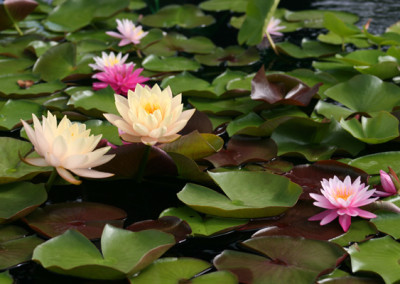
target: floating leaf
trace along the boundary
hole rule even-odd
[[[355,23],[359,20],[358,16],[352,13],[341,11],[314,10],[310,10],[292,11],[286,10],[284,15],[286,20],[292,22],[302,22],[303,27],[314,28],[323,28],[323,21],[325,13],[329,13],[333,14],[338,18],[342,20],[343,22],[351,24]]]
[[[206,157],[219,151],[222,147],[224,143],[223,139],[213,134],[205,133],[200,133],[196,130],[191,133],[187,135],[181,137],[177,140],[173,142],[166,144],[162,145],[162,149],[167,152],[171,152],[178,153],[194,160]]]
[[[142,65],[145,69],[153,71],[167,72],[182,71],[197,71],[201,67],[199,63],[193,60],[183,57],[159,57],[155,55],[149,55],[143,60]]]
[[[21,21],[32,12],[33,12],[38,5],[37,1],[29,0],[15,0],[11,1],[0,2],[0,30],[3,30],[12,26],[13,26],[14,22]]]
[[[212,113],[220,115],[231,115],[247,113],[251,111],[256,107],[262,104],[262,102],[255,101],[248,97],[240,97],[238,98],[229,99],[223,100],[214,100],[198,98],[190,98],[189,103],[194,106],[197,110],[206,112],[207,113]]]
[[[351,119],[347,120],[342,119],[340,122],[341,126],[347,131],[354,137],[366,143],[375,144],[383,143],[391,140],[399,136],[399,121],[396,117],[385,111],[382,111],[369,118],[362,116],[361,118],[361,122],[355,117]],[[386,127],[382,127],[383,124]]]
[[[288,41],[275,43],[279,51],[292,57],[301,59],[306,58],[318,57],[323,56],[332,55],[340,52],[340,47],[327,44],[318,41],[314,41],[303,39],[301,43],[301,47],[300,47],[289,42]]]
[[[319,100],[315,106],[315,112],[329,119],[333,118],[337,121],[339,121],[343,118],[345,118],[349,117],[354,112],[349,109],[335,104],[330,103],[320,100]]]
[[[219,271],[200,275],[200,276],[195,277],[203,271],[211,267],[211,265],[207,262],[202,260],[191,258],[179,258],[169,257],[156,260],[155,262],[142,271],[136,276],[130,279],[132,284],[145,284],[149,283],[156,284],[169,284],[182,283],[186,282],[196,284],[216,284],[220,283],[229,284],[236,284],[237,280],[234,275],[227,271]]]
[[[254,162],[266,162],[276,157],[277,152],[277,148],[275,142],[270,139],[245,139],[238,137],[232,137],[229,141],[225,149],[223,149],[217,153],[205,158],[212,163],[214,167],[233,166],[238,166],[245,163]]]
[[[259,54],[256,48],[251,48],[245,49],[239,46],[229,46],[224,49],[220,48],[216,48],[212,53],[204,55],[196,55],[195,58],[197,61],[204,65],[211,66],[217,66],[223,64],[230,66],[241,66],[250,65],[256,63],[259,59]]]
[[[348,249],[351,259],[352,272],[363,271],[370,271],[376,273],[382,277],[386,283],[394,283],[400,280],[400,271],[397,269],[399,265],[400,244],[388,236],[381,238],[373,239],[363,243],[353,245]]]
[[[192,231],[188,223],[175,216],[160,216],[160,218],[156,220],[146,220],[134,223],[125,228],[125,229],[136,232],[144,230],[153,229],[158,230],[174,235],[177,243],[187,238],[192,232]]]
[[[91,279],[120,279],[132,275],[145,267],[158,258],[175,243],[173,236],[156,230],[147,230],[139,232],[132,232],[107,225],[104,228],[101,240],[102,255],[99,251],[90,241],[77,231],[71,230],[40,245],[34,250],[33,259],[49,270],[57,273]]]
[[[349,23],[346,23],[334,14],[329,12],[325,12],[327,13],[324,13],[324,21],[323,23],[325,28],[326,28],[332,32],[342,37],[351,36],[360,33],[360,31],[356,26]]]
[[[194,210],[189,207],[181,207],[177,208],[169,208],[164,210],[160,215],[161,217],[170,216],[175,216],[187,222],[192,230],[192,234],[196,236],[207,236],[214,235],[235,229],[239,228],[246,224],[248,221],[243,219],[223,218],[210,216],[208,215],[203,217]]]
[[[388,152],[384,152],[373,154],[363,156],[349,161],[349,165],[360,169],[371,175],[375,174],[379,174],[379,171],[383,169],[384,170],[390,167],[396,172],[400,172],[400,152],[396,151],[392,151]]]
[[[246,12],[246,8],[247,6],[248,0],[210,0],[200,3],[199,7],[204,10],[211,11],[215,11],[220,12],[218,11],[228,10],[232,12]]]
[[[0,109],[0,128],[4,129],[9,130],[13,129],[16,125],[21,123],[20,120],[28,120],[32,119],[32,113],[39,117],[43,113],[44,109],[43,106],[34,102],[26,100],[8,100]]]
[[[127,216],[124,210],[108,205],[98,203],[84,202],[73,202],[69,203],[59,203],[45,206],[45,207],[36,209],[33,213],[23,219],[33,230],[40,234],[50,238],[60,235],[70,229],[74,229],[78,231],[88,238],[93,239],[100,238],[104,227],[107,224],[112,224],[113,226],[122,227],[124,220]]]
[[[350,227],[348,231],[342,235],[334,238],[330,240],[330,241],[342,246],[347,246],[352,243],[355,242],[362,242],[373,236],[377,233],[378,233],[377,229],[369,222],[365,220],[357,220],[353,222],[352,222]],[[371,219],[374,220],[376,219]]]
[[[336,150],[341,149],[346,151],[353,155],[355,155],[361,151],[364,147],[363,143],[357,140],[340,127],[339,123],[333,120],[329,123],[319,123],[308,119],[298,118],[294,118],[278,126],[272,134],[271,137],[278,145],[278,155],[297,153],[303,155],[308,161],[313,161],[329,159]],[[302,131],[298,131],[298,129],[302,129]]]
[[[31,59],[23,58],[17,58],[19,59],[12,58],[8,58],[6,59],[0,59],[0,76],[3,75],[19,73],[25,73],[27,68],[33,65],[33,61]]]
[[[372,219],[371,220],[371,221],[376,227],[379,231],[387,234],[392,236],[393,238],[398,239],[400,238],[400,226],[399,228],[400,217],[398,213],[391,212],[389,211],[378,210],[373,212],[378,216],[376,218]],[[392,198],[394,199],[385,200],[385,201],[393,203],[399,207],[400,203],[397,197]]]
[[[164,7],[154,14],[145,16],[141,21],[144,25],[154,27],[167,28],[172,27],[176,25],[183,28],[193,28],[213,24],[215,20],[212,16],[206,15],[200,10],[197,6],[189,4],[182,5],[169,5]]]
[[[25,236],[29,233],[27,231],[20,227],[12,225],[8,225],[6,226],[0,226],[0,244],[1,248],[0,255],[0,270],[6,269],[24,262],[31,260],[33,249],[44,241],[35,236]]]
[[[4,284],[12,284],[14,283],[13,279],[9,273],[10,272],[6,271],[1,273],[0,274],[0,282]]]
[[[178,153],[170,152],[169,155],[172,159],[175,164],[176,168],[177,168],[178,176],[183,179],[192,181],[200,183],[210,183],[211,179],[207,173],[202,169],[199,166],[196,162],[188,157]]]
[[[102,139],[106,139],[109,142],[115,145],[121,145],[122,143],[121,139],[119,138],[118,129],[113,125],[107,121],[101,120],[88,120],[83,123],[86,125],[87,129],[91,129],[91,134],[96,135],[102,135]]]
[[[397,86],[391,83],[385,82],[375,76],[367,75],[357,75],[348,81],[334,86],[325,91],[325,95],[341,103],[356,112],[375,112],[385,110],[390,112],[395,106],[400,104],[400,87]]]
[[[333,270],[339,261],[344,258],[345,251],[338,245],[323,241],[299,238],[283,237],[261,237],[248,240],[242,243],[246,248],[256,252],[255,254],[226,250],[214,259],[214,264],[218,270],[228,270],[235,274],[241,283],[257,283],[261,284],[274,283],[313,283],[319,275],[328,270]]]
[[[301,193],[301,188],[287,179],[283,177],[265,172],[228,171],[230,172],[213,173],[209,172],[211,177],[221,188],[227,196],[221,194],[206,187],[194,184],[188,184],[177,194],[179,199],[187,205],[199,212],[223,217],[246,218],[268,217],[280,214],[296,203],[298,198]]]

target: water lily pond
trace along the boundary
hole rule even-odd
[[[399,4],[392,1],[347,1],[309,1],[247,0],[166,1],[150,0],[0,0],[0,283],[57,283],[206,284],[333,283],[400,283],[400,243],[400,143],[400,33]]]

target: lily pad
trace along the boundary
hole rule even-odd
[[[391,83],[385,82],[375,76],[369,75],[357,75],[348,81],[334,86],[325,91],[325,95],[339,102],[356,112],[376,112],[385,110],[390,112],[395,106],[400,104],[400,87],[397,86]]]
[[[231,273],[227,271],[220,271],[199,275],[201,276],[195,276],[210,268],[212,266],[207,262],[202,260],[191,258],[179,258],[169,257],[159,259],[145,269],[138,275],[130,279],[130,284],[145,284],[149,283],[156,284],[173,284],[180,283],[203,284],[216,284],[220,283],[229,284],[234,284],[238,283],[236,277]]]
[[[37,1],[27,0],[15,0],[13,1],[6,1],[4,4],[3,0],[0,4],[0,30],[3,30],[9,27],[13,26],[14,22],[17,22],[22,20],[32,12],[33,12],[38,5]]]
[[[160,217],[171,216],[175,216],[187,222],[192,230],[192,234],[195,236],[207,236],[216,235],[228,231],[239,228],[245,225],[249,221],[242,219],[225,218],[209,216],[211,215],[202,216],[194,210],[189,207],[180,207],[178,208],[169,208],[160,213]]]
[[[348,250],[349,255],[350,253],[352,272],[364,271],[368,271],[376,273],[382,277],[386,283],[394,283],[400,280],[400,271],[398,271],[400,250],[400,244],[388,236],[381,238],[373,239],[363,243],[352,245]]]
[[[205,133],[200,133],[196,130],[191,133],[187,135],[180,137],[179,139],[167,144],[162,145],[162,149],[167,152],[172,152],[181,154],[186,156],[191,159],[195,160],[206,157],[213,154],[217,152],[222,148],[224,143],[223,139],[213,134]]]
[[[325,10],[310,10],[292,11],[286,10],[284,15],[286,20],[292,22],[302,22],[303,27],[312,28],[323,28],[323,21],[325,13],[330,13],[334,15],[341,20],[346,23],[352,24],[357,22],[360,18],[355,14],[341,11]]]
[[[256,252],[257,254],[226,250],[214,259],[214,264],[218,270],[228,270],[235,273],[241,283],[256,283],[260,284],[275,283],[313,283],[319,275],[329,270],[333,270],[336,266],[338,262],[344,258],[345,252],[340,246],[324,241],[285,237],[261,237],[248,240],[242,243],[244,247]]]
[[[149,55],[143,60],[142,65],[145,69],[153,71],[167,72],[188,71],[196,71],[202,66],[198,62],[184,57],[159,57],[155,55]]]
[[[16,58],[18,59],[13,58],[7,59],[9,58],[5,59],[0,59],[0,75],[12,74],[19,73],[25,73],[27,68],[31,66],[32,66],[34,62],[30,59],[24,58]]]
[[[353,222],[352,223],[348,231],[342,235],[334,238],[330,240],[330,241],[342,246],[347,246],[352,243],[357,242],[362,242],[373,237],[378,231],[371,223],[365,220],[357,220]],[[374,222],[375,219],[370,220]]]
[[[309,58],[318,57],[336,54],[336,53],[340,52],[340,47],[323,43],[318,41],[314,41],[303,39],[301,43],[301,47],[293,44],[287,41],[278,43],[276,45],[279,51],[283,53],[292,57],[301,59],[305,58]]]
[[[23,219],[33,230],[40,234],[50,238],[60,235],[70,229],[74,229],[78,231],[88,238],[93,239],[100,238],[104,227],[107,223],[117,227],[122,227],[124,220],[127,216],[124,210],[108,205],[98,203],[84,202],[72,202],[70,203],[59,203],[45,206],[45,207],[36,209],[33,213]]]
[[[14,282],[13,278],[11,276],[8,271],[6,271],[1,273],[0,274],[0,282],[4,284],[13,284]]]
[[[257,49],[251,48],[245,49],[239,46],[229,46],[224,49],[222,48],[216,48],[212,53],[204,55],[196,55],[194,58],[199,62],[204,65],[211,66],[218,66],[222,64],[229,66],[241,66],[250,65],[256,63],[260,58]]]
[[[0,268],[1,270],[10,268],[21,263],[31,260],[33,249],[44,241],[35,236],[27,236],[28,232],[22,228],[14,225],[8,225],[6,226],[0,226],[0,244],[1,248],[0,253]]]
[[[27,120],[32,119],[32,114],[34,114],[39,117],[40,117],[44,110],[43,106],[34,102],[26,100],[13,100],[9,99],[0,109],[0,129],[10,130],[21,124],[20,119]]]
[[[209,15],[205,15],[197,6],[190,4],[186,4],[182,5],[169,5],[164,7],[154,14],[145,16],[141,21],[144,25],[152,27],[168,28],[176,25],[183,28],[193,28],[202,26],[206,26],[214,23],[214,18]]]
[[[274,141],[270,139],[248,139],[237,137],[232,137],[229,141],[225,149],[223,149],[217,153],[205,158],[207,160],[211,162],[215,167],[230,166],[238,166],[245,163],[254,162],[266,162],[276,157],[277,151],[278,150]]]
[[[22,162],[19,155],[24,156],[32,150],[32,144],[28,142],[23,141],[16,139],[5,137],[0,137],[0,184],[7,183],[24,180],[28,180],[32,178],[38,174],[44,172],[48,172],[53,169],[50,167],[40,167],[32,166]]]
[[[280,214],[296,203],[302,191],[300,187],[283,177],[265,172],[230,171],[230,172],[213,173],[209,172],[211,177],[221,188],[227,196],[221,194],[206,187],[194,184],[188,184],[177,194],[179,199],[187,205],[199,212],[222,217],[245,218],[252,218],[273,216]]]
[[[349,165],[360,169],[371,175],[378,175],[380,170],[390,167],[396,172],[400,172],[400,152],[396,151],[391,151],[389,152],[382,152],[374,154],[366,155],[352,160],[348,162]]]
[[[347,120],[342,119],[340,122],[341,126],[347,131],[354,137],[366,143],[373,144],[377,144],[386,142],[398,137],[399,135],[399,121],[396,117],[385,111],[381,111],[370,118],[365,117],[361,117],[361,122],[356,118],[354,118]],[[383,124],[386,127],[382,127]]]
[[[120,279],[130,276],[146,267],[152,262],[159,257],[175,243],[174,236],[155,230],[147,230],[139,232],[132,232],[107,225],[104,228],[101,240],[102,254],[90,241],[77,231],[71,230],[40,245],[34,250],[33,259],[49,270],[57,273],[91,279]]]
[[[248,0],[209,0],[201,3],[200,3],[199,7],[204,10],[211,11],[218,11],[216,12],[227,10],[234,12],[246,12],[246,8],[247,6]]]
[[[122,141],[119,137],[118,128],[117,128],[113,125],[107,121],[101,120],[96,120],[98,119],[94,120],[88,120],[83,123],[88,127],[86,128],[91,130],[91,134],[96,135],[102,135],[102,139],[106,139],[109,142],[115,145],[121,145]]]
[[[371,221],[376,227],[379,231],[387,234],[392,236],[393,238],[398,239],[400,238],[400,230],[399,226],[400,218],[399,214],[397,213],[381,210],[374,211],[374,212],[377,216],[376,218],[372,219],[371,220]],[[397,196],[396,198],[390,199],[385,201],[391,202],[398,206],[400,205],[400,202]]]
[[[294,118],[278,126],[272,134],[271,137],[278,145],[278,155],[291,154],[295,153],[303,155],[308,161],[313,161],[329,159],[334,152],[340,149],[355,155],[361,151],[365,147],[363,143],[357,140],[344,130],[341,127],[339,123],[333,120],[329,123],[319,123],[308,119],[298,118]],[[302,131],[298,131],[298,129],[302,129]]]
[[[204,184],[205,183],[211,183],[211,179],[205,171],[205,167],[201,167],[192,159],[184,155],[172,152],[170,152],[169,155],[172,159],[177,169],[178,175],[181,178],[187,180]]]
[[[344,119],[346,118],[353,114],[353,111],[347,108],[340,106],[336,104],[330,103],[320,100],[319,100],[315,106],[315,109],[314,109],[317,114],[322,115],[326,118],[330,119],[333,118],[337,121],[340,121],[343,117]]]

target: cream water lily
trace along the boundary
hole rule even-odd
[[[112,114],[104,114],[107,120],[114,125],[119,128],[122,139],[128,142],[141,142],[147,145],[153,145],[157,143],[164,143],[173,141],[179,137],[177,133],[185,126],[195,111],[194,109],[183,111],[183,105],[181,102],[181,94],[173,96],[169,87],[163,90],[156,84],[151,88],[147,86],[142,86],[138,84],[134,91],[129,90],[126,98],[115,94],[115,103],[120,116]]]
[[[98,144],[102,135],[90,135],[90,129],[86,129],[86,125],[79,123],[72,123],[65,115],[58,125],[56,117],[49,112],[46,118],[43,115],[42,124],[37,117],[33,114],[34,130],[29,124],[22,120],[21,121],[31,142],[34,146],[35,151],[41,156],[36,158],[30,157],[22,159],[27,163],[36,166],[53,166],[61,177],[71,183],[77,185],[82,182],[76,179],[70,172],[82,177],[97,178],[106,178],[114,175],[112,174],[91,169],[106,163],[112,159],[115,155],[105,155],[110,148],[109,146],[94,150]]]
[[[376,218],[375,214],[359,208],[375,201],[378,198],[370,198],[375,193],[375,189],[368,190],[369,187],[360,182],[360,176],[352,183],[350,177],[347,175],[343,182],[335,176],[329,180],[323,179],[321,182],[322,187],[321,191],[322,195],[310,193],[310,196],[317,201],[313,205],[328,209],[308,219],[311,221],[321,220],[320,224],[324,225],[331,222],[337,217],[339,217],[339,222],[345,232],[348,230],[351,223],[351,217],[359,216],[365,218]]]

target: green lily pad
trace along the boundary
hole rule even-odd
[[[43,113],[44,109],[42,105],[26,100],[8,100],[0,109],[0,129],[4,129],[9,130],[13,129],[15,126],[20,125],[20,119],[27,120],[32,119],[32,113],[39,117]]]
[[[351,243],[356,242],[362,242],[373,236],[377,233],[378,233],[377,229],[369,222],[365,220],[355,220],[357,221],[352,221],[352,223],[348,231],[342,235],[336,237],[330,240],[330,241],[335,243],[341,246],[347,246]],[[374,222],[375,219],[370,220]]]
[[[102,139],[106,139],[109,142],[115,145],[122,145],[122,141],[119,136],[118,130],[119,129],[107,121],[101,120],[96,120],[98,119],[94,120],[88,120],[83,123],[86,124],[87,129],[91,129],[91,134],[96,135],[102,135]]]
[[[397,213],[381,210],[374,211],[374,212],[377,216],[376,218],[372,219],[371,218],[371,223],[373,223],[379,231],[387,234],[392,236],[393,238],[398,239],[400,238],[400,230],[399,226],[400,218],[399,214]],[[396,197],[385,201],[391,202],[398,206],[400,205],[400,200]]]
[[[55,7],[49,14],[44,24],[49,30],[60,32],[71,32],[79,29],[91,23],[94,18],[106,18],[125,8],[129,5],[129,0],[117,0],[112,2],[105,0],[94,1],[88,0],[73,0],[71,1],[63,1],[60,5]]]
[[[334,152],[340,149],[355,155],[361,151],[365,147],[363,143],[352,137],[351,135],[341,128],[340,124],[334,120],[328,123],[321,123],[313,121],[309,119],[301,118],[294,118],[278,126],[272,134],[271,137],[278,145],[278,155],[291,154],[295,153],[303,155],[308,161],[313,161],[329,159]],[[298,131],[298,129],[302,129],[302,131]]]
[[[397,86],[391,83],[384,82],[380,79],[374,76],[368,75],[357,75],[348,81],[334,86],[325,91],[325,95],[341,103],[356,112],[375,112],[385,110],[390,112],[393,108],[395,106],[400,104],[400,87]]]
[[[228,10],[232,12],[246,12],[246,8],[247,6],[248,0],[210,0],[200,3],[199,7],[204,10],[211,11],[217,11],[217,12],[221,11]]]
[[[25,56],[24,52],[26,48],[32,41],[36,40],[40,40],[42,38],[38,35],[34,35],[30,34],[26,35],[14,38],[15,39],[4,41],[0,41],[0,55],[3,55],[16,58],[23,57]]]
[[[147,26],[154,27],[167,28],[175,26],[175,25],[184,28],[193,28],[197,27],[210,25],[214,23],[214,18],[209,15],[205,15],[197,6],[189,4],[182,5],[170,5],[166,6],[161,9],[156,13],[152,15],[148,15],[143,18],[141,22]]]
[[[238,283],[236,277],[231,273],[227,271],[219,271],[200,275],[196,277],[196,275],[209,268],[212,266],[207,262],[202,260],[191,258],[181,258],[169,257],[159,259],[145,269],[138,275],[130,279],[130,284],[146,284],[150,283],[155,284],[174,284],[188,282],[186,283],[199,284],[216,284],[220,283],[229,284],[234,284]]]
[[[324,21],[323,23],[325,28],[326,28],[332,32],[342,37],[351,36],[360,33],[361,31],[354,25],[343,21],[333,13],[328,12],[324,14]]]
[[[273,216],[278,215],[294,205],[297,201],[302,191],[300,186],[291,182],[288,178],[264,172],[227,171],[229,172],[214,173],[208,172],[211,177],[221,188],[227,196],[221,194],[206,187],[194,184],[188,184],[177,194],[179,199],[187,205],[199,212],[222,217],[245,218],[252,218]]]
[[[164,144],[161,148],[168,153],[171,152],[178,153],[187,157],[191,159],[195,160],[206,157],[213,154],[217,152],[222,148],[224,143],[223,139],[213,134],[205,133],[200,133],[196,130],[187,135],[182,136],[177,140],[170,143]]]
[[[153,71],[167,72],[188,71],[196,71],[202,66],[198,62],[184,57],[161,57],[154,55],[149,55],[143,60],[142,65],[145,69]]]
[[[338,81],[335,77],[330,74],[326,72],[318,71],[313,72],[312,70],[306,69],[296,69],[286,73],[288,75],[295,77],[299,79],[309,86],[312,86],[318,83],[322,83],[324,84],[319,87],[319,94],[321,97],[325,90],[329,88],[338,83]]]
[[[400,244],[388,236],[381,238],[373,239],[363,243],[352,245],[348,250],[349,255],[350,253],[352,272],[364,271],[368,271],[376,273],[382,277],[386,283],[394,283],[400,280],[399,260],[400,250]]]
[[[301,47],[300,47],[289,42],[285,42],[275,43],[279,51],[292,57],[301,59],[304,58],[308,58],[317,57],[335,54],[340,52],[340,47],[327,44],[316,41],[306,40],[308,39],[303,39],[301,43]]]
[[[399,121],[396,117],[385,111],[381,111],[370,118],[365,117],[361,117],[361,123],[357,118],[353,118],[349,120],[342,119],[340,122],[341,126],[347,131],[354,137],[366,143],[373,144],[377,144],[386,142],[391,140],[399,136]],[[382,127],[383,124],[386,127]]]
[[[1,273],[0,274],[0,282],[4,284],[12,284],[14,283],[13,279],[9,273],[10,272],[6,271]]]
[[[47,42],[40,40],[34,40],[36,41],[32,41],[28,46],[29,49],[33,49],[32,50],[38,58],[39,57],[52,47],[57,45],[58,43],[55,41],[51,41]]]
[[[0,204],[3,204],[0,207],[0,224],[3,223],[18,219],[27,215],[33,211],[39,206],[45,202],[47,198],[47,194],[43,184],[33,184],[26,182],[15,182],[17,183],[4,184],[0,186]]]
[[[206,54],[212,52],[215,48],[214,44],[209,38],[199,36],[195,37],[188,38],[181,34],[175,33],[168,33],[159,41],[149,46],[142,51],[146,54],[154,54],[160,56],[172,56],[179,52],[198,53],[202,54]],[[149,36],[147,34],[146,38]]]
[[[51,171],[53,169],[50,167],[41,167],[31,166],[21,161],[19,155],[24,156],[32,150],[32,144],[28,142],[23,141],[16,139],[5,137],[0,137],[0,184],[7,183],[24,180],[28,180],[40,173],[45,172]]]
[[[329,119],[333,118],[337,121],[339,121],[343,118],[347,118],[348,117],[354,112],[349,109],[335,104],[330,103],[320,100],[319,100],[315,106],[315,107],[314,111],[319,114]]]
[[[367,48],[371,46],[369,42],[367,37],[362,33],[355,34],[350,36],[342,37],[337,34],[332,32],[328,32],[327,34],[322,34],[322,33],[317,37],[317,41],[318,40],[325,43],[335,45],[352,44],[356,46],[358,48]]]
[[[94,117],[103,118],[103,113],[107,113],[118,114],[115,104],[114,91],[109,85],[108,87],[97,91],[93,91],[92,87],[73,87],[66,90],[66,93],[70,95],[70,98],[67,104],[71,105],[79,111],[87,115]]]
[[[235,229],[244,225],[248,222],[248,220],[242,219],[225,218],[209,216],[209,215],[203,217],[194,210],[189,207],[180,207],[178,208],[169,208],[160,213],[160,217],[169,216],[175,216],[187,222],[192,230],[192,234],[195,236],[209,236],[214,235]]]
[[[32,74],[9,74],[0,76],[0,95],[8,97],[15,97],[19,98],[24,97],[30,97],[46,95],[65,88],[65,84],[59,81],[47,82],[49,83],[38,82],[40,78],[36,75]],[[31,87],[24,87],[23,85],[25,82],[30,83],[34,83]],[[21,86],[17,83],[20,82]]]
[[[0,226],[0,244],[1,248],[0,253],[0,268],[1,270],[10,268],[21,263],[31,260],[33,249],[44,241],[35,236],[27,236],[28,232],[22,228],[14,225],[9,225],[5,226]]]
[[[91,279],[120,279],[134,274],[147,266],[175,244],[175,240],[173,236],[156,230],[147,230],[139,232],[132,232],[114,227],[107,224],[104,228],[101,240],[102,253],[98,250],[94,244],[77,231],[71,230],[40,245],[34,250],[33,259],[49,270],[57,273]]]
[[[90,239],[99,239],[106,224],[112,224],[117,227],[122,227],[124,220],[127,216],[124,210],[108,205],[98,203],[86,202],[70,202],[68,203],[59,203],[46,206],[42,208],[38,208],[31,214],[23,219],[31,228],[37,232],[50,238],[55,237],[62,234],[68,230],[73,229],[78,231],[86,237]]]
[[[371,175],[378,174],[380,170],[390,167],[396,172],[400,172],[400,152],[396,151],[392,151],[388,152],[382,152],[374,154],[366,155],[352,160],[347,163],[354,167],[361,169],[367,173]]]
[[[205,168],[200,168],[198,164],[192,159],[184,155],[172,152],[171,151],[168,155],[171,157],[177,168],[178,176],[183,179],[195,182],[202,183],[210,183],[211,179],[207,173],[205,172]]]
[[[328,270],[333,270],[344,256],[345,252],[340,246],[324,241],[295,238],[280,236],[273,236],[271,237],[260,237],[251,239],[241,243],[245,248],[256,252],[257,254],[228,250],[224,251],[214,259],[214,264],[218,270],[227,270],[233,272],[238,278],[240,283],[256,283],[260,284],[275,283],[314,283],[317,277]]]
[[[222,64],[229,66],[241,66],[250,65],[256,63],[260,58],[257,49],[251,48],[245,49],[239,46],[229,46],[224,49],[222,48],[216,48],[212,53],[203,55],[195,55],[195,59],[199,62],[204,65],[211,66],[218,66]]]
[[[26,71],[24,70],[28,69],[28,67],[32,66],[34,62],[30,59],[24,58],[16,58],[18,59],[13,58],[7,59],[9,58],[5,59],[0,59],[0,76],[2,75],[20,73],[25,73]]]
[[[310,10],[292,11],[286,10],[284,16],[286,21],[293,22],[301,22],[303,27],[310,28],[324,28],[323,24],[324,16],[327,13],[333,14],[338,18],[344,22],[351,24],[355,23],[360,19],[357,15],[347,12],[338,11],[318,10]]]

